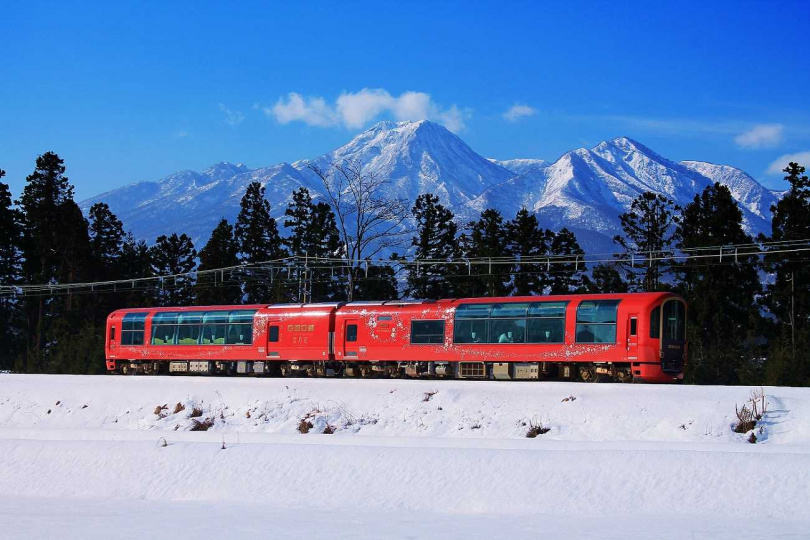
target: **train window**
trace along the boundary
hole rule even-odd
[[[197,345],[200,335],[201,326],[192,324],[182,324],[177,326],[177,334],[176,343],[179,345]]]
[[[252,344],[252,332],[253,328],[252,324],[228,324],[227,327],[226,344],[230,344],[245,345]]]
[[[206,324],[202,326],[200,343],[206,345],[221,345],[225,344],[226,338],[226,326],[223,324]]]
[[[415,320],[411,322],[411,344],[442,344],[444,341],[444,320],[429,321],[421,320]]]
[[[377,319],[379,321],[390,321],[392,320],[392,316],[378,316]]]
[[[129,313],[124,316],[122,321],[121,342],[122,345],[143,345],[144,339],[145,321],[148,313]]]
[[[564,318],[530,318],[527,322],[527,343],[563,343],[565,334],[565,322]]]
[[[560,302],[539,302],[530,304],[528,310],[528,316],[531,318],[535,317],[554,318],[564,318],[567,304],[567,300]]]
[[[278,342],[279,340],[279,326],[277,325],[270,325],[268,331],[268,341],[271,342]]]
[[[350,324],[346,326],[346,342],[357,342],[357,324]]]
[[[684,304],[677,300],[668,300],[663,305],[663,339],[668,340],[683,341],[685,338],[685,311]]]
[[[576,343],[616,343],[616,327],[618,300],[602,300],[600,301],[581,301],[577,309]]]
[[[489,320],[485,320],[475,319],[471,320],[455,319],[454,343],[487,343],[489,340]]]
[[[455,317],[464,319],[477,318],[487,318],[490,316],[491,304],[463,304],[458,306],[455,313]]]
[[[175,343],[175,337],[176,325],[157,325],[153,323],[152,328],[152,345],[166,345]]]
[[[505,303],[501,304],[494,304],[489,317],[496,318],[525,318],[527,313],[528,305],[527,303]]]
[[[501,344],[510,343],[524,343],[526,338],[526,318],[516,318],[514,319],[494,319],[490,321],[490,337],[492,342]]]
[[[110,333],[109,340],[112,341],[110,342],[115,341],[116,335],[116,329],[114,326],[110,328]]]
[[[652,310],[650,317],[650,338],[656,339],[660,339],[660,317],[661,307],[659,306]]]
[[[630,327],[629,332],[630,336],[637,336],[637,318],[633,317],[630,320]]]

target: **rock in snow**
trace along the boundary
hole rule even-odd
[[[567,227],[575,231],[586,250],[593,252],[614,252],[611,238],[620,231],[618,217],[638,194],[648,190],[667,195],[683,206],[706,186],[716,182],[727,185],[742,208],[749,233],[770,232],[770,207],[780,194],[769,191],[740,169],[696,161],[672,162],[632,139],[622,137],[602,142],[591,149],[582,148],[568,152],[552,164],[538,159],[489,160],[479,155],[456,135],[432,121],[382,122],[361,133],[345,145],[318,158],[251,170],[241,164],[219,163],[202,172],[182,171],[155,182],[142,182],[107,192],[80,203],[85,213],[93,203],[104,200],[134,234],[151,242],[160,234],[185,231],[201,247],[220,218],[235,219],[241,198],[249,182],[258,181],[264,185],[275,217],[282,216],[293,190],[306,186],[316,198],[322,195],[321,181],[307,166],[323,167],[333,162],[360,162],[367,173],[389,180],[384,195],[414,200],[421,193],[432,192],[453,209],[462,223],[475,218],[483,208],[497,208],[508,220],[523,206],[535,212],[544,226],[556,229]]]

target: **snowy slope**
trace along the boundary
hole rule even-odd
[[[753,178],[736,169],[697,162],[676,163],[661,156],[640,143],[625,137],[599,143],[592,149],[581,148],[567,153],[550,165],[511,179],[482,193],[471,205],[472,213],[491,207],[497,208],[507,215],[512,215],[523,206],[535,212],[545,226],[556,229],[565,226],[577,231],[587,251],[609,252],[613,250],[612,237],[620,232],[618,215],[628,210],[633,200],[645,190],[665,194],[681,206],[686,205],[707,186],[717,181],[728,186],[743,210],[745,226],[750,233],[770,232],[769,208],[776,196],[758,184]]]
[[[807,389],[765,388],[769,406],[756,446],[731,431],[735,406],[748,398],[750,388],[556,383],[372,380],[243,379],[175,377],[103,377],[0,375],[0,527],[6,538],[103,538],[105,533],[127,538],[159,537],[186,538],[497,538],[563,537],[568,538],[801,538],[810,523],[810,393]],[[216,422],[209,432],[192,432],[189,413],[195,406]],[[525,438],[526,424],[541,421],[551,430],[535,439]],[[298,423],[307,416],[314,426],[308,435],[297,432]],[[336,429],[334,435],[321,434],[327,423]],[[186,410],[173,413],[177,402]]]
[[[143,182],[108,192],[80,203],[85,212],[94,201],[105,201],[137,236],[152,243],[157,235],[176,231],[189,233],[198,246],[205,242],[219,218],[235,219],[239,201],[249,181],[262,181],[276,218],[282,215],[292,191],[304,185],[317,197],[323,190],[321,182],[308,166],[324,168],[335,162],[355,162],[361,164],[364,172],[388,180],[382,195],[403,198],[410,205],[420,193],[434,193],[457,214],[461,223],[475,218],[482,209],[493,207],[510,219],[523,206],[535,211],[545,226],[557,229],[565,226],[577,232],[580,241],[590,252],[610,252],[615,249],[610,239],[619,232],[618,217],[638,194],[647,190],[664,193],[683,206],[714,180],[728,185],[744,211],[746,227],[753,234],[770,231],[770,207],[779,195],[769,191],[744,172],[730,167],[694,161],[672,162],[632,139],[622,137],[603,142],[590,149],[581,148],[567,153],[552,163],[537,159],[491,160],[478,155],[463,140],[440,125],[427,121],[411,122],[382,122],[363,132],[342,147],[314,159],[252,170],[240,165],[220,163],[200,173],[182,171],[157,182]]]
[[[463,205],[487,188],[514,176],[513,172],[482,157],[473,151],[464,141],[441,125],[426,121],[413,122],[383,122],[358,135],[350,143],[313,160],[297,162],[293,165],[305,174],[309,172],[306,167],[310,164],[325,170],[330,163],[361,163],[365,173],[387,179],[390,183],[384,195],[391,197],[403,197],[410,203],[423,193],[432,193],[439,196],[445,205]]]

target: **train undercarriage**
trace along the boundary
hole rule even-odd
[[[371,378],[455,379],[500,380],[580,380],[586,382],[610,381],[621,382],[634,382],[633,371],[631,363],[610,363],[514,362],[505,363],[489,362],[328,362],[227,361],[117,361],[116,372],[125,375],[141,374],[146,375],[227,375],[250,376]]]

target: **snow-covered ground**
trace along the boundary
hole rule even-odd
[[[105,538],[473,538],[810,538],[810,389],[764,388],[769,410],[756,429],[757,444],[746,442],[750,434],[734,434],[735,406],[747,401],[752,388],[557,383],[80,376],[33,376],[0,374],[0,538]],[[525,432],[538,424],[550,430],[530,440]],[[191,431],[194,424],[210,420],[209,431]],[[306,435],[298,432],[302,421],[311,427]]]

